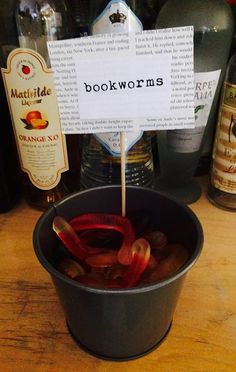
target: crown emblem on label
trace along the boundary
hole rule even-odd
[[[127,16],[126,18],[125,14],[119,12],[119,10],[117,10],[117,12],[112,14],[109,18],[112,24],[117,23],[125,23]]]

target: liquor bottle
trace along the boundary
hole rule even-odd
[[[160,163],[160,168],[161,174],[157,186],[159,189],[163,189],[186,203],[191,203],[197,200],[201,194],[201,190],[199,184],[193,178],[204,145],[208,140],[213,141],[213,134],[216,122],[215,118],[220,90],[222,83],[229,54],[233,30],[233,21],[232,12],[228,4],[223,0],[169,0],[163,6],[159,13],[156,23],[156,28],[164,28],[194,25],[194,63],[195,85],[195,122],[196,128],[190,129],[159,131],[157,135]]]
[[[87,188],[111,184],[120,184],[121,177],[120,166],[121,161],[120,152],[120,137],[118,132],[112,133],[96,133],[96,135],[86,135],[84,141],[81,165],[81,188]],[[132,32],[142,31],[142,24],[139,16],[141,13],[141,0],[119,1],[108,1],[100,0],[95,2],[91,1],[91,19],[93,19],[90,29],[92,34]],[[146,186],[151,186],[153,181],[153,165],[151,136],[149,132],[144,132],[139,131],[135,132],[126,132],[126,166],[125,175],[127,184]]]
[[[87,0],[70,0],[69,3],[70,6],[72,11],[72,15],[75,20],[79,34],[80,37],[87,36],[89,35],[89,10],[90,2]]]
[[[44,209],[70,192],[67,149],[65,136],[61,133],[60,119],[53,79],[47,48],[47,41],[70,38],[75,35],[71,16],[68,10],[65,0],[18,0],[15,9],[15,18],[19,47],[15,44],[8,52],[2,66],[2,73],[7,99],[11,114],[14,131],[23,177],[25,196],[29,204],[38,209]]]
[[[203,147],[201,151],[201,155],[199,160],[195,174],[197,176],[205,175],[210,173],[213,147],[213,141],[215,134],[216,125],[212,125],[210,129],[209,127],[209,132],[206,136],[205,141]],[[236,49],[236,22],[235,24],[236,18],[236,0],[227,0],[227,2],[230,6],[231,7],[234,20],[234,29],[229,56],[233,54]],[[216,123],[217,121],[217,117],[220,97],[218,97],[218,100],[214,102],[214,117],[212,117],[212,122]]]
[[[208,195],[209,200],[221,208],[232,211],[236,211],[236,53],[234,53],[229,62],[226,73],[224,85],[222,91],[222,96],[219,110],[218,121],[215,140],[212,165]]]
[[[21,196],[22,192],[19,165],[12,127],[10,114],[9,112],[2,79],[0,73],[0,112],[1,122],[0,145],[0,213],[6,212],[14,207]],[[16,34],[13,22],[14,16],[14,0],[9,0],[1,3],[0,14],[0,63],[3,65],[7,55],[12,48],[17,44]]]

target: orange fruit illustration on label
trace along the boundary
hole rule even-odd
[[[48,126],[49,122],[43,118],[42,119],[42,115],[40,111],[34,110],[36,111],[29,111],[26,115],[25,119],[21,119],[21,121],[25,124],[25,128],[30,130],[31,129],[44,129]]]
[[[32,118],[33,119],[42,119],[41,113],[38,111],[31,111],[27,114],[26,118],[27,124],[31,125]]]
[[[48,125],[48,121],[47,121],[43,119],[34,118],[36,119],[31,119],[31,126],[36,129],[43,129],[47,127]]]

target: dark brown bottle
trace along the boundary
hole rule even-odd
[[[13,132],[12,130],[11,119],[5,94],[2,78],[0,73],[0,123],[1,127],[0,136],[0,214],[13,208],[21,196],[21,184],[19,167]],[[1,2],[0,19],[0,62],[3,66],[6,56],[6,55],[17,42],[16,37],[16,33],[13,24],[13,17],[14,1],[10,0]]]

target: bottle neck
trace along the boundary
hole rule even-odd
[[[113,0],[96,0],[98,1],[93,1],[91,2],[90,11],[90,22],[92,22],[103,12],[107,5],[111,2],[116,2]],[[141,9],[142,3],[141,5],[141,0],[118,0],[116,1],[117,3],[121,2],[126,3],[136,15],[138,18],[141,14]]]
[[[65,0],[57,0],[56,2],[53,0],[18,0],[15,13],[18,36],[22,36],[34,38],[44,35],[47,40],[56,40],[70,38],[75,36],[75,24],[66,2]]]
[[[225,1],[221,0],[168,0],[163,6],[158,15],[156,22],[156,28],[175,27],[193,25],[195,32],[200,32],[205,35],[208,32],[212,32],[216,33],[220,31],[229,30],[232,32],[233,28],[233,19],[232,12],[229,5]]]
[[[15,17],[19,42],[19,46],[22,48],[28,48],[36,51],[43,57],[49,67],[50,67],[50,63],[48,55],[47,45],[47,41],[66,39],[71,38],[75,36],[75,27],[70,13],[66,3],[64,0],[58,0],[55,2],[52,0],[19,0],[15,12]]]
[[[15,0],[8,0],[3,2],[0,7],[0,67],[4,67],[6,64],[6,60],[8,55],[10,51],[18,46],[18,40],[16,35],[17,35],[14,18],[15,2]]]
[[[127,1],[121,0],[101,1],[92,5],[91,11],[90,24],[90,34],[118,33],[133,32],[139,32],[143,30],[142,19],[139,18],[141,6],[141,0],[133,0]]]

